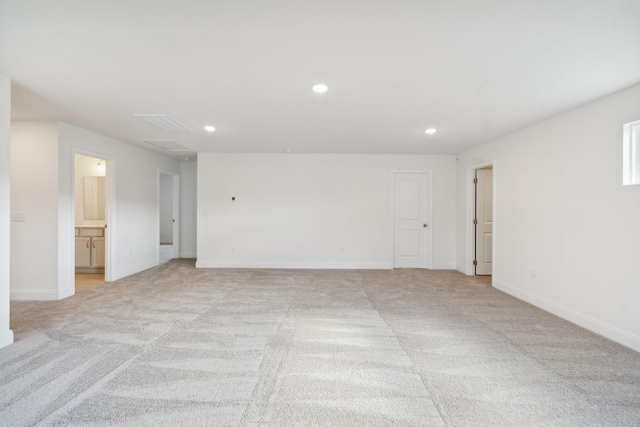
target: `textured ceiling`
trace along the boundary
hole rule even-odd
[[[640,0],[569,0],[325,1],[157,1],[119,0],[0,1],[0,73],[13,80],[13,118],[61,120],[148,148],[142,140],[173,140],[197,152],[269,152],[336,153],[396,153],[453,154],[501,136],[640,81]],[[190,133],[163,131],[132,115],[138,113],[167,114],[195,131]],[[330,90],[321,96],[311,92],[311,86],[319,81],[327,84]],[[218,130],[208,134],[201,127],[212,123]],[[428,137],[423,132],[429,126],[439,131]]]

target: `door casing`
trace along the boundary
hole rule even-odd
[[[71,295],[75,295],[75,202],[76,198],[75,189],[75,158],[76,154],[97,158],[105,161],[105,184],[106,182],[105,201],[105,257],[104,278],[106,282],[114,280],[115,274],[115,258],[114,253],[115,249],[116,211],[116,158],[99,152],[91,151],[75,147],[71,147],[71,163],[70,171],[71,189],[70,208],[71,216],[70,227],[65,233],[70,239],[70,251],[68,255],[71,282],[70,286],[72,291]]]

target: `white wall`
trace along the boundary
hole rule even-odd
[[[112,281],[158,265],[158,182],[158,169],[162,169],[179,172],[179,161],[164,155],[152,152],[112,138],[74,126],[60,121],[59,126],[59,176],[60,184],[59,199],[60,235],[69,237],[59,239],[58,253],[61,275],[60,279],[61,286],[72,281],[73,270],[69,268],[74,251],[72,212],[74,208],[72,202],[72,192],[73,176],[72,162],[74,150],[79,151],[83,154],[107,159],[107,176],[115,176],[115,189],[111,189],[116,202],[115,215],[107,224],[114,238],[112,242],[111,259],[113,276]]]
[[[75,225],[93,225],[102,227],[105,223],[105,220],[93,220],[85,219],[85,192],[84,177],[93,176],[104,176],[104,173],[98,170],[97,164],[100,159],[79,154],[75,156],[74,186],[75,190]]]
[[[197,203],[197,161],[193,160],[184,160],[180,162],[180,172],[181,176],[180,183],[180,222],[180,258],[196,258],[197,250],[197,213],[196,209]]]
[[[200,153],[198,157],[198,267],[351,268],[392,268],[393,257],[392,170],[432,170],[432,194],[433,216],[430,230],[433,240],[433,268],[454,268],[455,156],[441,156],[280,154],[224,154]]]
[[[160,174],[159,191],[159,210],[160,244],[173,244],[173,175],[164,174]]]
[[[11,228],[10,219],[10,141],[11,119],[11,80],[0,75],[0,348],[7,346],[13,342],[13,333],[10,328],[10,232]]]
[[[27,221],[23,223],[12,222],[11,257],[11,297],[15,299],[58,299],[73,295],[74,260],[74,175],[73,160],[76,152],[108,160],[107,174],[115,177],[115,188],[108,189],[116,200],[115,216],[108,224],[114,239],[111,243],[112,281],[157,265],[157,208],[158,204],[157,175],[159,168],[179,172],[179,161],[66,123],[13,121],[11,133],[12,206],[14,211],[25,212]]]
[[[638,270],[640,259],[640,186],[622,186],[622,125],[640,118],[640,84],[630,88],[555,117],[523,130],[459,155],[457,175],[457,264],[462,271],[468,272],[467,242],[465,238],[469,227],[464,208],[469,205],[471,188],[466,178],[468,168],[495,159],[495,251],[493,283],[495,287],[640,351],[640,277]],[[532,269],[537,270],[537,279],[531,276]]]
[[[57,261],[58,223],[58,163],[58,127],[56,122],[29,122],[13,121],[11,129],[11,211],[24,213],[26,222],[11,222],[11,298],[16,299],[58,299],[58,265]]]

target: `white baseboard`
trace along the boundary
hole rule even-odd
[[[242,261],[209,261],[197,260],[196,264],[196,268],[246,268],[269,269],[392,269],[393,265],[389,262],[264,262]]]
[[[11,290],[10,295],[11,300],[34,301],[54,301],[59,299],[59,294],[57,290],[31,290],[28,289],[24,290]]]
[[[197,253],[195,252],[181,252],[180,254],[180,258],[197,258]]]
[[[440,264],[434,263],[436,264],[432,264],[431,269],[436,270],[453,270],[455,269],[455,265],[454,264],[450,264],[444,263],[445,264]]]
[[[69,287],[61,290],[58,293],[58,299],[62,299],[70,297],[74,295],[75,295],[75,291]]]
[[[0,348],[6,347],[14,342],[14,336],[13,331],[9,329],[1,333],[0,334]]]
[[[131,267],[126,268],[117,272],[116,273],[114,278],[112,278],[112,281],[118,280],[140,272],[152,268],[159,266],[157,261],[148,261],[150,262],[141,263]]]
[[[640,352],[640,337],[627,332],[585,315],[551,301],[515,287],[506,283],[493,279],[493,287],[551,313],[582,327],[630,348]]]
[[[454,269],[461,273],[467,275],[471,275],[467,273],[467,269],[466,266],[457,264]]]

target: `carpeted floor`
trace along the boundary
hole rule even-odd
[[[397,270],[381,271],[275,270],[196,270],[191,260],[172,260],[156,268],[113,283],[106,283],[59,302],[12,302],[12,327],[18,341],[0,352],[0,426],[52,425],[183,426],[357,426],[640,426],[640,355],[491,288],[487,278],[468,277],[452,271]]]

